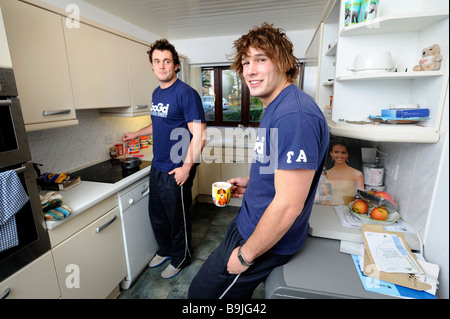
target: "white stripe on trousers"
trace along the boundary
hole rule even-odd
[[[184,258],[181,262],[176,268],[180,267],[182,264],[186,259],[187,254],[189,254],[190,257],[191,255],[188,245],[187,230],[186,219],[184,203],[183,189],[183,185],[180,186],[181,196],[182,207],[184,223],[185,242],[185,253]]]

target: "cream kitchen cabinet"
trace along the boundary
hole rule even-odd
[[[198,179],[199,183],[198,190],[198,194],[211,194],[212,183],[219,181],[226,181],[235,177],[246,177],[249,175],[252,158],[247,155],[247,149],[230,148],[228,151],[235,151],[231,156],[224,148],[217,148],[205,146],[202,152],[202,162],[198,169]]]
[[[150,111],[153,91],[159,84],[153,72],[147,51],[149,50],[149,46],[130,40],[126,40],[127,63],[128,67],[131,98],[130,106],[122,108],[111,108],[101,109],[101,113],[104,115],[131,117],[139,116],[150,115]]]
[[[0,0],[9,48],[24,119],[26,130],[31,131],[79,124],[75,112],[62,25],[61,16],[40,8],[18,1]]]
[[[211,194],[212,183],[223,180],[221,178],[221,164],[223,156],[223,152],[222,148],[217,148],[211,147],[206,145],[202,151],[202,155],[201,164],[197,167],[198,183],[198,194]]]
[[[4,298],[7,299],[56,299],[60,298],[60,292],[52,256],[52,253],[49,251],[5,280],[0,283],[0,299]]]
[[[76,109],[85,109],[130,106],[130,90],[127,60],[127,40],[120,36],[87,24],[81,22],[79,27],[69,27],[64,23],[64,34],[65,38],[75,106]]]
[[[320,52],[315,56],[321,63],[316,89],[313,93],[319,106],[323,109],[329,100],[326,96],[332,91],[333,95],[332,114],[326,114],[331,134],[378,142],[409,142],[434,143],[439,140],[441,119],[443,114],[445,94],[448,84],[448,1],[398,0],[381,0],[377,19],[344,27],[344,0],[330,1],[330,14],[321,25],[321,35],[313,40],[320,41]],[[430,119],[425,121],[412,124],[376,124],[369,119],[369,115],[381,115],[381,109],[387,109],[392,104],[404,104],[415,103],[421,107],[430,109]],[[349,71],[357,54],[372,51],[390,51],[397,66],[397,72],[364,74]],[[422,49],[436,43],[440,46],[443,57],[440,70],[425,72],[413,72],[411,68],[419,62]],[[336,66],[334,71],[330,66],[324,66],[328,58],[325,47],[334,42],[333,39],[337,39],[335,56]],[[312,42],[309,51],[314,57],[313,52],[317,52],[318,45]],[[337,28],[333,26],[338,18]],[[334,72],[334,79],[329,80]],[[333,27],[325,29],[327,25]],[[325,100],[322,96],[325,91]]]
[[[63,224],[49,231],[53,255],[62,298],[76,299],[105,298],[118,291],[119,284],[126,277],[126,268],[119,209],[117,205],[117,196],[112,196],[95,206],[67,221]]]

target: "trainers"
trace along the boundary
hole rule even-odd
[[[171,259],[171,257],[169,256],[161,256],[157,254],[155,254],[155,255],[152,259],[149,264],[149,267],[152,268],[159,266],[169,259]]]
[[[179,274],[182,269],[180,268],[176,268],[171,264],[169,264],[166,268],[161,274],[161,277],[165,279],[171,278],[174,277]]]

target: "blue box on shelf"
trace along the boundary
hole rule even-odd
[[[381,110],[381,117],[402,118],[410,118],[425,117],[429,117],[429,109],[427,108],[418,108],[414,109],[385,109]]]

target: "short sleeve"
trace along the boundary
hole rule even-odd
[[[189,123],[187,122],[199,121],[203,123],[206,121],[201,99],[198,93],[192,89],[192,91],[184,97],[183,105],[185,105],[185,109],[183,113],[184,115],[185,122]]]
[[[278,156],[278,169],[310,169],[317,170],[320,163],[319,154],[320,136],[320,124],[316,117],[299,112],[287,114],[279,118],[275,124],[278,132],[278,148],[277,152]]]

